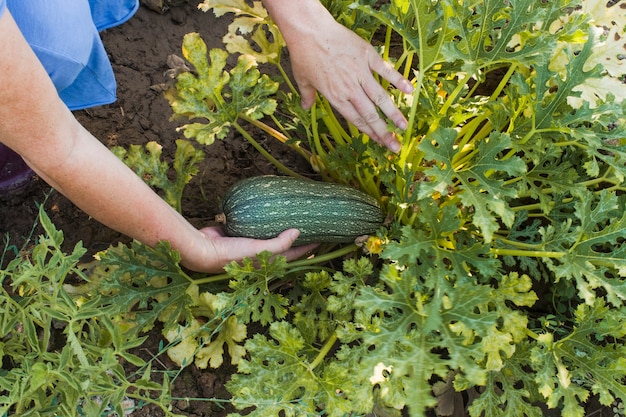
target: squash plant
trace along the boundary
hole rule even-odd
[[[0,357],[2,361],[0,372],[0,416],[47,417],[63,416],[72,417],[106,417],[130,415],[136,407],[152,404],[167,416],[175,416],[170,411],[170,375],[165,371],[158,380],[153,373],[152,360],[146,361],[135,354],[138,347],[144,344],[146,336],[137,337],[124,326],[119,326],[118,310],[128,311],[128,306],[113,297],[104,300],[96,291],[90,292],[71,283],[84,280],[88,282],[97,263],[84,264],[81,260],[87,251],[80,241],[68,251],[64,249],[64,233],[57,229],[41,206],[39,212],[39,225],[43,231],[41,235],[28,241],[15,257],[9,257],[7,245],[0,253],[0,280],[3,284],[0,288]]]
[[[324,180],[348,183],[379,200],[389,221],[359,249],[354,245],[323,249],[310,259],[289,263],[262,253],[257,260],[230,264],[225,275],[209,277],[187,276],[165,244],[156,250],[161,261],[137,268],[141,247],[110,249],[99,257],[109,268],[102,280],[133,281],[131,271],[143,270],[135,283],[126,284],[143,307],[173,300],[158,312],[169,340],[175,343],[170,355],[183,366],[193,361],[200,367],[219,366],[228,355],[238,368],[228,385],[234,406],[252,416],[351,415],[407,413],[415,417],[447,404],[455,389],[476,394],[468,409],[470,416],[542,416],[544,407],[560,409],[563,416],[582,416],[592,396],[605,406],[626,401],[626,213],[626,148],[624,67],[626,15],[624,1],[572,0],[461,1],[453,0],[325,1],[337,20],[375,44],[417,87],[411,97],[389,90],[409,120],[400,154],[390,154],[337,115],[322,96],[310,111],[304,111],[282,61],[283,39],[259,1],[207,0],[199,6],[220,16],[230,12],[236,15],[224,40],[227,48],[208,51],[198,33],[185,36],[182,53],[194,71],[180,74],[167,97],[176,116],[192,119],[180,130],[206,146],[236,130],[287,175],[302,176],[278,161],[253,138],[259,131],[278,139],[308,159]],[[268,331],[248,335],[247,328],[251,324],[266,326]],[[227,70],[228,56],[236,55],[236,64]],[[154,292],[136,291],[138,281]]]

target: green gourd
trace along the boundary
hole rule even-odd
[[[352,242],[358,237],[375,233],[383,223],[385,217],[377,201],[371,196],[345,185],[279,176],[268,175],[244,179],[233,186],[225,195],[222,204],[222,213],[216,216],[216,220],[224,225],[226,235],[264,239],[273,238],[283,231],[293,227],[301,231],[295,245],[317,242]]]

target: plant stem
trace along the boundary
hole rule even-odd
[[[490,251],[491,254],[502,256],[507,256],[530,257],[537,257],[558,258],[562,257],[567,254],[563,252],[532,250],[508,249],[496,248],[492,248]]]
[[[308,365],[309,371],[313,371],[320,363],[322,363],[328,353],[334,345],[337,340],[337,335],[335,331],[326,342],[319,352],[315,359]]]
[[[298,95],[298,91],[297,90],[294,86],[284,69],[280,63],[280,58],[279,61],[276,65],[282,77],[285,81],[287,84],[290,90],[293,94]]]
[[[352,137],[359,134],[358,130],[352,124],[348,123],[348,127],[351,129],[351,133],[346,132],[338,120],[328,100],[324,98],[321,102],[324,111],[322,117],[325,125],[329,130],[335,142],[344,145],[347,143],[351,143]]]
[[[472,75],[469,73],[467,73],[464,78],[460,80],[453,92],[449,95],[444,104],[440,109],[438,113],[441,115],[445,115],[450,107],[455,103],[458,96],[471,78]]]
[[[313,104],[310,110],[311,114],[311,133],[315,150],[314,152],[323,159],[326,154],[326,152],[321,144],[320,137],[318,130],[317,117],[317,101],[313,103]]]
[[[383,59],[388,62],[389,62],[389,54],[391,39],[392,32],[392,28],[391,26],[387,26],[386,28],[384,45],[383,54]],[[381,82],[382,87],[386,90],[389,86],[389,82],[387,80],[383,79]]]
[[[289,139],[285,134],[275,129],[267,124],[255,119],[253,119],[248,116],[244,115],[240,115],[241,118],[252,125],[260,129],[275,139],[283,143],[287,143]],[[289,146],[307,160],[311,158],[311,152],[299,146],[295,145],[287,145]]]
[[[415,84],[415,90],[413,94],[411,107],[408,119],[408,126],[405,132],[403,143],[407,143],[412,146],[403,146],[400,153],[399,166],[404,166],[406,162],[413,153],[413,149],[417,149],[413,145],[412,135],[414,128],[419,99],[423,81],[423,74],[420,70]]]
[[[342,257],[354,251],[359,247],[355,244],[350,244],[350,245],[343,247],[331,252],[322,255],[316,256],[310,258],[293,261],[287,264],[289,268],[296,267],[300,267],[310,265],[316,265],[324,263],[337,258]]]
[[[542,246],[542,244],[532,244],[515,241],[510,240],[500,236],[497,236],[497,239],[501,241],[503,243],[521,248],[530,249],[540,249]]]
[[[509,67],[505,75],[501,79],[498,85],[494,90],[490,98],[490,102],[496,100],[497,98],[508,83],[510,79],[517,69],[518,65],[517,63],[512,63]]]
[[[280,162],[275,158],[258,143],[250,134],[237,123],[236,122],[232,124],[237,130],[250,144],[279,170],[285,174],[297,178],[304,178],[303,176],[288,168]]]

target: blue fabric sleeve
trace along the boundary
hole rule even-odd
[[[0,0],[0,17],[2,17],[6,8],[6,0]]]
[[[98,31],[102,31],[121,24],[125,22],[133,16],[139,7],[139,0],[89,0],[92,15],[92,19]]]
[[[10,11],[27,41],[50,76],[61,98],[70,109],[74,110],[112,103],[116,98],[116,84],[112,68],[98,32],[121,23],[131,17],[139,7],[138,0],[56,0],[52,2],[48,0],[0,0]]]

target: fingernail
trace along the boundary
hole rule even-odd
[[[399,129],[406,130],[408,126],[408,122],[404,119],[399,119],[395,124]]]
[[[402,83],[402,91],[408,94],[410,94],[414,92],[414,87],[411,83],[411,82],[407,80]]]
[[[397,141],[393,141],[389,146],[389,148],[392,152],[397,153],[401,150],[401,144]]]

